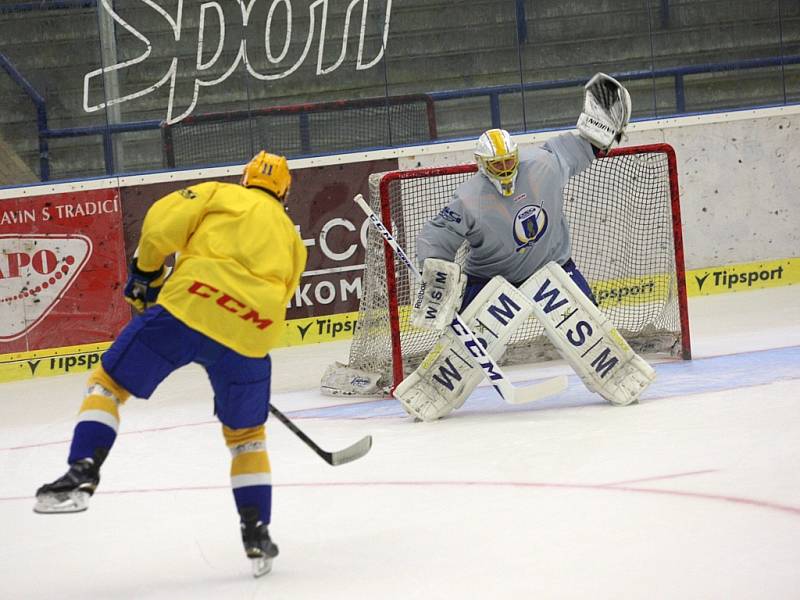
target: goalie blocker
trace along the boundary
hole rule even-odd
[[[444,330],[452,321],[461,301],[467,279],[458,263],[434,258],[429,258],[424,261],[421,281],[417,297],[412,309],[411,323],[416,327],[432,330]]]
[[[633,403],[656,376],[654,370],[634,352],[606,317],[578,287],[559,265],[551,261],[517,289],[500,276],[492,279],[464,311],[463,319],[487,341],[487,352],[497,361],[505,352],[507,340],[531,313],[541,322],[549,339],[590,390],[598,393],[613,405],[622,406]],[[418,368],[395,389],[394,393],[408,413],[424,421],[436,420],[461,407],[466,399],[482,378],[479,366],[448,327]]]

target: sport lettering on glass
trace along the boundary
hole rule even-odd
[[[339,44],[338,40],[329,29],[329,0],[313,0],[308,6],[308,17],[295,16],[292,0],[238,0],[234,1],[210,0],[199,4],[197,18],[186,17],[185,23],[198,23],[196,28],[184,27],[183,0],[178,0],[176,15],[169,14],[153,0],[138,0],[157,13],[173,32],[172,39],[149,38],[115,10],[111,0],[101,0],[102,9],[122,28],[141,42],[142,50],[138,56],[90,71],[84,77],[83,108],[88,114],[153,93],[169,82],[170,90],[165,122],[169,124],[177,123],[192,113],[197,103],[200,88],[218,86],[234,73],[242,62],[252,77],[262,81],[274,81],[288,77],[303,66],[317,38],[316,76],[325,75],[338,69],[345,59],[351,36],[358,39],[358,52],[355,63],[356,71],[372,69],[383,57],[388,38],[392,0],[384,0],[384,5],[366,0],[351,0],[346,9],[338,58],[324,66],[326,43]],[[151,56],[172,57],[166,72],[155,82],[120,96],[93,101],[91,95],[104,95],[103,80],[108,74],[141,67]],[[367,34],[368,18],[376,5],[384,9],[382,43],[376,55],[367,60],[363,55]],[[181,111],[176,96],[177,83],[191,79],[193,92],[187,108]],[[294,23],[298,27],[308,21],[306,40],[291,47]],[[266,58],[270,72],[260,73],[254,65],[253,58]],[[178,52],[179,44],[184,45],[196,35],[196,49],[191,52]],[[234,57],[231,64],[219,75],[222,56]],[[278,24],[278,10],[284,14],[285,29]],[[230,40],[226,46],[226,36],[233,36],[233,47],[239,50],[232,53]],[[268,6],[265,19],[255,16]],[[273,45],[282,46],[277,55],[273,53]],[[171,47],[154,47],[154,44],[170,44]],[[289,56],[292,48],[297,49],[297,56]],[[253,43],[254,39],[263,40],[263,46]],[[351,32],[351,20],[354,24],[355,31]],[[360,24],[357,9],[360,4]]]

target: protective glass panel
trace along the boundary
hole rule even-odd
[[[792,103],[800,100],[800,5],[785,1],[645,0],[550,2],[527,0],[486,0],[457,4],[443,0],[356,0],[345,2],[310,0],[255,0],[246,3],[197,0],[54,0],[45,2],[1,1],[0,6],[0,155],[0,185],[243,163],[262,147],[294,158],[417,145],[443,140],[472,139],[489,127],[503,127],[515,133],[573,126],[580,111],[583,85],[597,70],[617,76],[631,91],[634,119]]]

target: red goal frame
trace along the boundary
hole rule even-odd
[[[678,297],[679,318],[681,331],[681,344],[680,357],[685,360],[691,360],[691,345],[689,324],[685,265],[676,156],[674,149],[668,144],[649,144],[612,149],[607,155],[598,159],[636,154],[661,153],[667,157],[676,278]],[[389,301],[388,307],[392,349],[393,386],[397,386],[404,378],[402,348],[400,338],[400,320],[397,297],[394,253],[388,243],[384,242],[384,253]],[[383,175],[380,180],[379,186],[381,219],[387,229],[392,232],[392,224],[389,188],[394,181],[444,175],[472,173],[477,171],[477,165],[473,163],[450,166],[392,171]]]

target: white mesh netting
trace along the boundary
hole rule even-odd
[[[601,308],[639,353],[667,353],[689,358],[682,251],[674,155],[668,145],[618,149],[569,182],[564,191],[565,211],[572,233],[574,261],[589,282]],[[348,367],[380,374],[381,387],[387,389],[398,383],[404,373],[412,371],[435,343],[438,334],[410,327],[408,320],[410,299],[416,296],[416,284],[403,264],[390,253],[389,276],[382,237],[371,227],[368,234],[362,295],[357,324],[350,351]],[[416,235],[424,223],[437,214],[449,200],[455,188],[475,172],[474,164],[451,167],[373,174],[370,178],[370,204],[412,259],[416,258]],[[557,357],[557,353],[544,336],[540,325],[532,317],[512,338],[502,364],[528,362]],[[457,260],[463,261],[467,248],[463,247]]]

